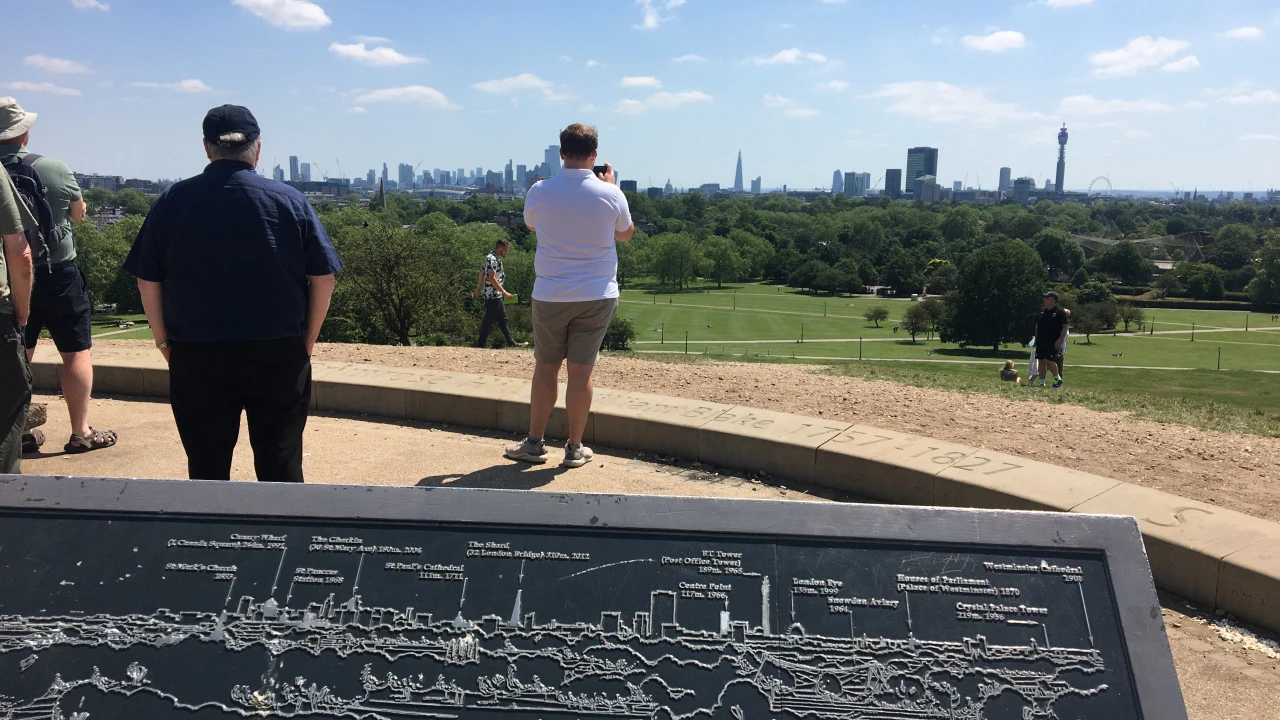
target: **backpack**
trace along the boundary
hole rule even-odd
[[[61,240],[61,228],[54,223],[52,211],[47,198],[46,189],[33,165],[43,157],[37,154],[28,154],[19,161],[4,165],[19,196],[37,220],[37,227],[25,229],[25,235],[33,254],[33,261],[36,266],[49,261],[51,247]]]

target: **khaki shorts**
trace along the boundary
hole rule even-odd
[[[581,302],[552,302],[532,301],[532,321],[534,332],[535,360],[541,364],[557,364],[566,359],[571,363],[582,365],[593,365],[597,363],[598,355],[606,333],[618,307],[618,298]]]

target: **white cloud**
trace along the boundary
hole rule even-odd
[[[659,82],[657,78],[650,76],[629,76],[621,79],[618,83],[618,87],[662,87],[662,82]]]
[[[367,48],[364,42],[353,44],[342,44],[335,42],[329,46],[329,51],[337,56],[367,65],[377,67],[391,67],[424,62],[423,58],[403,54],[389,47],[377,47]]]
[[[1019,31],[995,31],[985,35],[968,35],[963,38],[963,42],[968,48],[989,52],[1002,52],[1013,49],[1018,49],[1024,47],[1026,43],[1026,37]]]
[[[818,0],[823,4],[843,4],[849,0]]]
[[[690,53],[673,59],[672,62],[678,63],[695,62],[705,62],[706,58],[694,53]]]
[[[789,23],[782,23],[777,26],[779,29],[783,29],[787,30],[796,28],[796,25],[788,22]]]
[[[1151,137],[1151,135],[1148,131],[1140,129],[1130,129],[1124,132],[1124,137],[1132,139],[1138,139]]]
[[[157,89],[168,89],[181,93],[200,94],[213,92],[213,89],[199,79],[186,79],[181,81],[172,83],[142,82],[134,82],[129,85],[133,87]]]
[[[78,9],[94,9],[106,12],[110,6],[108,3],[101,2],[98,0],[71,0],[71,4]]]
[[[697,90],[688,90],[679,92],[657,92],[643,100],[626,99],[618,101],[614,107],[614,111],[621,114],[636,115],[642,114],[651,110],[673,110],[690,103],[713,101],[712,96]]]
[[[1246,26],[1232,29],[1220,34],[1221,37],[1232,39],[1242,39],[1246,40],[1259,39],[1263,38],[1265,34],[1263,30],[1254,26]]]
[[[1262,134],[1252,133],[1241,136],[1239,140],[1248,141],[1269,141],[1271,142],[1280,141],[1280,136],[1272,134]]]
[[[1184,109],[1198,109],[1206,107],[1205,103],[1198,101],[1190,101],[1184,104]]]
[[[59,74],[83,74],[92,72],[86,64],[75,61],[57,58],[37,54],[27,56],[24,60],[24,64],[47,72]]]
[[[607,67],[606,65],[594,59],[591,59],[586,62],[586,67]]]
[[[821,91],[830,92],[842,92],[848,89],[850,85],[848,82],[840,80],[832,80],[815,84],[815,88]]]
[[[388,38],[380,36],[359,35],[355,35],[350,38],[357,42],[370,44],[388,46],[394,44],[392,40]]]
[[[1280,103],[1280,93],[1270,89],[1252,90],[1245,86],[1241,85],[1232,88],[1221,94],[1217,102],[1233,105],[1240,106]]]
[[[1164,71],[1171,72],[1183,72],[1198,67],[1200,63],[1195,55],[1188,55],[1174,62],[1167,63],[1160,68]]]
[[[1161,112],[1171,110],[1170,106],[1160,101],[1145,99],[1132,100],[1112,99],[1104,100],[1088,95],[1078,95],[1064,98],[1059,104],[1057,110],[1060,115],[1083,116],[1103,115],[1138,112]]]
[[[232,0],[233,3],[240,6],[274,26],[288,30],[315,30],[330,25],[332,21],[321,7],[308,0]]]
[[[673,9],[682,6],[686,4],[687,0],[668,0],[665,6],[667,10],[668,9]]]
[[[802,103],[796,100],[782,96],[773,94],[764,94],[762,101],[765,106],[774,108],[783,109],[789,117],[800,119],[809,119],[819,114],[817,110],[809,107]]]
[[[567,87],[559,86],[532,73],[524,73],[516,76],[478,83],[473,85],[474,89],[491,94],[512,95],[525,92],[536,91],[541,93],[548,104],[574,98],[572,94]]]
[[[413,102],[421,104],[429,108],[445,110],[458,109],[442,92],[430,87],[416,85],[376,90],[364,93],[357,97],[357,101],[364,103],[383,102]]]
[[[796,64],[803,61],[807,61],[821,64],[827,62],[828,58],[822,54],[811,52],[804,52],[797,48],[793,48],[780,51],[774,55],[769,57],[758,56],[752,59],[752,63],[757,66],[788,64]]]
[[[1135,75],[1142,70],[1168,64],[1178,65],[1170,61],[1189,46],[1189,42],[1161,37],[1141,36],[1130,41],[1125,47],[1114,50],[1097,52],[1089,55],[1089,62],[1093,65],[1095,75],[1103,77],[1122,77]]]
[[[563,55],[559,57],[559,61],[564,62],[568,62],[572,61],[572,57],[568,55]]]
[[[656,29],[673,18],[669,16],[663,16],[655,5],[655,0],[636,0],[636,4],[640,6],[642,11],[642,18],[640,24],[634,26],[635,28],[651,30]],[[670,10],[686,5],[687,0],[667,0],[663,5],[663,9]]]
[[[1044,0],[1045,4],[1051,7],[1055,7],[1059,8],[1064,7],[1071,7],[1091,4],[1094,0]]]
[[[30,92],[47,93],[66,96],[78,96],[82,93],[77,89],[58,86],[47,82],[38,82],[16,81],[4,85],[9,89],[19,91]]]
[[[891,112],[938,122],[956,122],[978,124],[991,124],[1006,120],[1034,118],[1039,116],[1024,110],[1014,103],[1003,103],[988,98],[984,90],[953,85],[944,82],[915,81],[886,84],[869,98],[893,98],[894,102],[888,108]]]
[[[366,108],[359,106],[354,106],[349,108],[348,112],[355,114],[363,114],[367,113]]]

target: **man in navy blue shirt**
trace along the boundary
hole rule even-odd
[[[246,414],[258,481],[302,482],[302,443],[311,395],[311,353],[324,320],[341,263],[316,214],[302,194],[286,184],[261,177],[255,171],[261,149],[257,119],[244,107],[226,105],[210,110],[203,121],[204,144],[210,163],[201,175],[174,184],[154,203],[124,265],[137,278],[145,311],[159,349],[169,363],[171,408],[188,458],[190,478],[228,480],[242,411]]]

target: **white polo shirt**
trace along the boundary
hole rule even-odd
[[[631,227],[632,221],[625,196],[617,186],[601,181],[590,169],[565,169],[557,175],[535,184],[526,195],[524,214],[526,224],[536,229],[537,244],[535,259],[536,280],[531,298],[541,302],[581,302],[618,298],[616,234]]]

